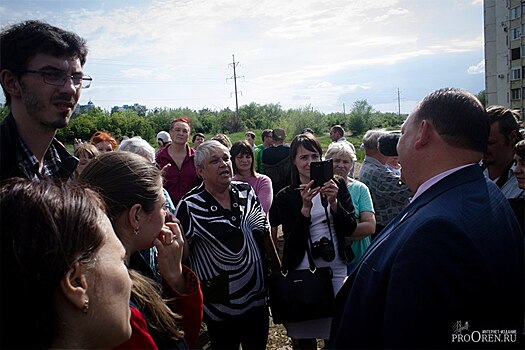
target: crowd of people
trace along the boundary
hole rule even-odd
[[[232,143],[228,135],[218,134],[207,140],[205,135],[193,132],[189,117],[175,117],[168,130],[158,130],[156,149],[138,135],[118,142],[108,131],[95,131],[89,141],[75,140],[73,156],[55,137],[56,130],[66,126],[83,91],[93,80],[82,71],[89,52],[84,38],[41,21],[27,21],[5,28],[0,34],[0,80],[10,113],[0,124],[0,216],[2,231],[1,348],[192,349],[198,347],[203,322],[206,326],[212,349],[263,349],[267,346],[270,318],[267,281],[270,275],[317,267],[330,269],[335,302],[331,317],[283,322],[294,349],[316,349],[318,339],[331,349],[382,348],[439,348],[472,347],[523,348],[525,297],[524,282],[525,142],[518,112],[501,106],[483,107],[476,97],[462,89],[446,88],[430,93],[420,102],[397,133],[370,129],[363,137],[364,160],[357,174],[355,145],[345,139],[345,129],[339,124],[327,130],[332,141],[325,152],[310,127],[287,142],[284,128],[264,129],[258,146],[256,133],[247,130],[244,140]],[[332,175],[318,183],[311,168],[322,160]],[[22,327],[31,336],[19,336]]]

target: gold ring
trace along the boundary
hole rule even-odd
[[[175,240],[175,236],[172,236],[170,241],[165,243],[167,244],[165,245],[169,245],[173,244],[174,240]]]

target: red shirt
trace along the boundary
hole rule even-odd
[[[195,151],[186,144],[186,149],[187,153],[180,169],[178,167],[168,152],[169,146],[160,151],[156,158],[156,163],[161,170],[166,164],[172,164],[164,176],[164,187],[168,192],[175,206],[176,206],[182,197],[190,190],[198,184],[197,176],[194,161],[194,157]]]

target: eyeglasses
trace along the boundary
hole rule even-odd
[[[89,88],[93,79],[90,77],[81,73],[77,73],[70,75],[62,71],[58,70],[23,70],[18,73],[29,74],[38,74],[42,76],[44,83],[49,85],[61,87],[65,84],[68,79],[71,79],[75,88],[82,88],[84,89]]]

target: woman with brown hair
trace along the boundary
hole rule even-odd
[[[334,294],[339,291],[347,274],[347,265],[354,257],[349,241],[357,226],[352,201],[344,179],[338,178],[328,180],[320,186],[314,187],[314,182],[310,174],[311,163],[322,160],[322,149],[317,139],[312,134],[299,134],[293,140],[290,147],[290,158],[292,165],[292,184],[281,190],[274,199],[269,217],[272,230],[282,224],[284,239],[283,268],[290,271],[311,268],[310,259],[314,262],[316,267],[330,267],[332,271],[332,283]],[[329,339],[332,317],[285,323],[288,335],[292,340],[294,349],[316,349],[316,339]]]
[[[250,144],[246,141],[239,141],[234,143],[230,150],[234,175],[233,179],[231,180],[244,182],[248,183],[254,190],[266,214],[269,212],[273,198],[272,182],[268,176],[261,174],[255,172],[255,168],[253,150]]]
[[[198,337],[202,315],[202,295],[196,275],[181,263],[184,243],[182,234],[177,223],[165,223],[166,209],[160,172],[153,164],[140,155],[127,152],[112,152],[103,155],[92,161],[80,176],[80,180],[99,192],[107,204],[108,215],[115,231],[127,251],[125,258],[130,271],[136,271],[132,293],[131,307],[139,310],[147,322],[147,330],[138,321],[132,324],[137,329],[128,343],[122,344],[121,348],[136,347],[142,340],[136,339],[134,335],[143,334],[150,335],[156,347],[167,349],[186,347],[185,340],[190,348],[194,346]],[[141,250],[149,253],[149,249],[154,246],[158,254],[141,255]],[[179,318],[171,309],[182,315],[181,325],[178,324]],[[169,300],[167,304],[162,301],[161,296]]]
[[[95,192],[69,183],[55,184],[49,181],[32,182],[21,179],[13,179],[3,184],[0,190],[0,218],[2,230],[1,239],[1,307],[2,314],[0,347],[4,349],[20,348],[26,349],[75,348],[111,348],[127,340],[131,334],[129,306],[131,283],[124,261],[124,248],[116,236],[104,211],[104,203]]]

